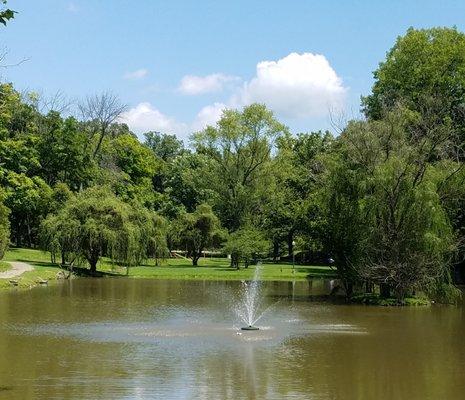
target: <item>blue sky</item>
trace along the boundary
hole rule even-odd
[[[465,1],[362,1],[204,0],[181,1],[119,0],[43,0],[39,1],[10,0],[8,6],[18,11],[16,19],[0,31],[1,44],[9,49],[7,64],[27,57],[27,62],[1,71],[3,81],[12,81],[18,89],[38,90],[51,94],[59,90],[74,98],[109,90],[115,92],[130,107],[125,119],[137,133],[150,129],[174,133],[184,138],[192,131],[215,121],[223,107],[240,107],[253,101],[265,102],[294,132],[331,128],[327,110],[348,116],[358,115],[360,95],[369,93],[372,82],[372,72],[399,35],[404,34],[408,27],[456,26],[464,31]]]

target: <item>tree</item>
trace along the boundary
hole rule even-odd
[[[285,132],[287,128],[275,119],[272,112],[266,109],[265,105],[253,104],[244,108],[242,112],[235,110],[224,110],[222,117],[215,127],[209,126],[203,131],[193,135],[192,140],[197,152],[208,155],[213,161],[211,169],[205,180],[209,186],[216,192],[216,208],[223,223],[230,231],[236,230],[250,218],[259,214],[263,203],[262,194],[267,185],[267,179],[271,176],[270,159],[275,139]]]
[[[273,186],[265,208],[265,225],[272,238],[274,246],[274,259],[280,255],[279,247],[282,240],[286,243],[289,256],[293,253],[293,244],[296,234],[309,234],[312,223],[309,217],[309,200],[311,196],[317,189],[318,176],[322,171],[321,156],[329,151],[333,140],[329,132],[313,132],[309,133],[302,133],[294,137],[289,134],[283,136],[278,140],[277,153],[272,162],[272,167],[274,179]]]
[[[168,249],[167,236],[167,228],[168,230],[167,222],[164,218],[154,213],[150,213],[149,222],[148,238],[147,249],[147,256],[153,258],[158,267],[160,260],[165,259],[169,253]]]
[[[88,150],[87,145],[88,139],[77,120],[72,117],[63,120],[58,112],[52,111],[45,116],[41,116],[42,122],[39,137],[34,147],[37,149],[40,166],[38,172],[46,181],[49,185],[53,185],[59,182],[65,183],[75,191],[88,184],[92,180],[95,173],[95,166],[92,159],[92,153]]]
[[[404,36],[398,38],[393,48],[388,51],[385,61],[381,62],[374,74],[375,83],[369,96],[362,98],[362,103],[366,116],[372,119],[381,119],[386,112],[396,107],[399,103],[410,110],[423,114],[424,109],[430,109],[434,107],[434,114],[438,124],[444,124],[450,119],[459,130],[462,144],[465,139],[465,35],[454,28],[448,28],[416,29],[410,28]]]
[[[417,290],[429,290],[433,285],[450,284],[449,264],[454,245],[450,222],[442,206],[438,192],[438,167],[430,161],[437,143],[426,135],[420,140],[411,132],[410,113],[400,109],[390,112],[382,121],[352,121],[339,138],[339,154],[329,163],[328,174],[323,186],[325,225],[324,237],[327,250],[334,256],[339,273],[350,295],[352,285],[362,278],[380,284],[386,297],[392,289],[401,303],[407,294]]]
[[[230,234],[223,248],[226,253],[231,255],[232,260],[231,265],[233,267],[240,268],[240,262],[244,263],[245,268],[247,268],[251,262],[257,262],[258,258],[261,256],[267,255],[270,249],[270,243],[264,236],[262,232],[252,227],[244,227]]]
[[[147,243],[150,239],[151,228],[149,215],[140,207],[132,207],[128,204],[121,201],[106,188],[89,188],[67,201],[62,209],[55,215],[50,215],[42,226],[46,244],[49,250],[59,250],[85,260],[89,263],[91,274],[95,274],[97,269],[97,263],[102,256],[107,256],[115,262],[128,268],[140,262],[147,254]]]
[[[163,206],[163,213],[169,217],[175,217],[183,210],[189,212],[193,212],[197,206],[203,203],[209,203],[214,196],[213,190],[208,185],[208,179],[206,179],[212,166],[212,162],[206,155],[187,152],[173,159],[166,165],[161,177],[154,177],[158,180],[158,185],[154,184],[155,188],[166,194],[167,198]]]
[[[16,13],[17,12],[5,7],[0,9],[0,23],[6,26],[7,22],[14,18]],[[6,5],[7,4],[7,0],[3,0],[0,2],[4,5]]]
[[[90,122],[90,139],[92,140],[96,134],[98,135],[97,142],[93,151],[93,156],[95,159],[100,150],[100,148],[104,139],[107,135],[111,126],[120,116],[126,110],[127,106],[122,103],[116,95],[110,92],[104,92],[98,95],[89,96],[79,105],[79,109],[82,115],[83,119]]]
[[[9,217],[9,209],[3,205],[3,194],[0,187],[0,260],[2,259],[9,244],[9,240],[10,230],[9,232],[10,225],[8,215]]]
[[[184,150],[183,142],[174,135],[163,134],[159,132],[149,131],[151,132],[144,133],[145,140],[144,144],[158,157],[162,160],[166,162],[171,160],[179,155],[183,154]]]
[[[53,191],[39,176],[34,176],[30,178],[24,174],[18,174],[11,171],[7,173],[5,180],[6,184],[6,190],[5,205],[12,211],[10,216],[12,231],[12,236],[17,246],[21,246],[24,242],[31,248],[36,241],[40,222],[47,214],[50,210]]]
[[[211,206],[204,204],[200,204],[193,213],[185,213],[180,216],[174,225],[178,231],[178,241],[179,245],[186,249],[188,257],[192,257],[192,264],[196,267],[204,249],[219,247],[223,239],[225,234],[221,227],[219,219],[213,212]]]

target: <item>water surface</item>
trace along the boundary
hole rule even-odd
[[[388,400],[393,399],[463,399],[465,391],[465,310],[463,306],[441,306],[414,308],[385,308],[332,304],[310,300],[309,294],[325,294],[331,287],[329,282],[266,283],[263,308],[273,305],[257,324],[262,329],[257,332],[240,332],[241,323],[233,311],[240,292],[241,282],[212,282],[129,279],[79,279],[56,286],[0,294],[0,399],[300,399]]]

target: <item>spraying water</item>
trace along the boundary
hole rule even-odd
[[[255,325],[261,318],[277,304],[276,302],[263,309],[262,301],[263,297],[260,275],[262,266],[260,261],[255,268],[253,279],[251,282],[242,281],[241,295],[242,299],[235,307],[235,311],[238,316],[246,326],[240,329],[245,330],[259,330]]]
[[[236,308],[236,313],[247,326],[248,327],[252,327],[260,319],[261,315],[257,317],[257,313],[260,308],[261,298],[260,293],[261,283],[259,279],[261,267],[261,263],[258,263],[255,269],[253,279],[251,282],[242,282],[242,301]]]

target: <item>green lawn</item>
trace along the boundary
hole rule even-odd
[[[2,261],[0,261],[0,273],[3,272],[5,272],[11,269],[11,265],[9,263]]]
[[[49,254],[41,251],[28,249],[18,249],[14,248],[8,250],[1,263],[7,264],[7,261],[21,261],[29,263],[35,267],[34,271],[29,271],[24,273],[18,277],[12,279],[18,280],[19,284],[18,286],[22,288],[29,288],[37,285],[39,280],[55,280],[58,272],[59,268],[51,263]],[[0,288],[12,287],[9,281],[10,279],[0,279]]]
[[[251,265],[248,269],[242,268],[238,270],[230,268],[228,258],[201,258],[197,267],[192,266],[191,261],[186,259],[166,259],[161,266],[155,266],[153,260],[149,260],[145,265],[130,268],[129,276],[135,278],[178,279],[209,280],[236,280],[251,279],[254,274],[255,267]],[[277,280],[282,281],[303,280],[309,278],[332,278],[336,275],[329,267],[319,266],[307,266],[296,265],[294,274],[292,264],[288,263],[275,264],[263,262],[260,276],[261,280]],[[49,253],[36,250],[17,248],[9,249],[3,261],[14,260],[27,262],[35,266],[36,270],[23,274],[21,280],[38,279],[38,277],[48,278],[55,277],[59,269],[51,263]],[[117,275],[126,275],[126,269],[111,264],[110,260],[104,259],[98,264],[98,270]]]

